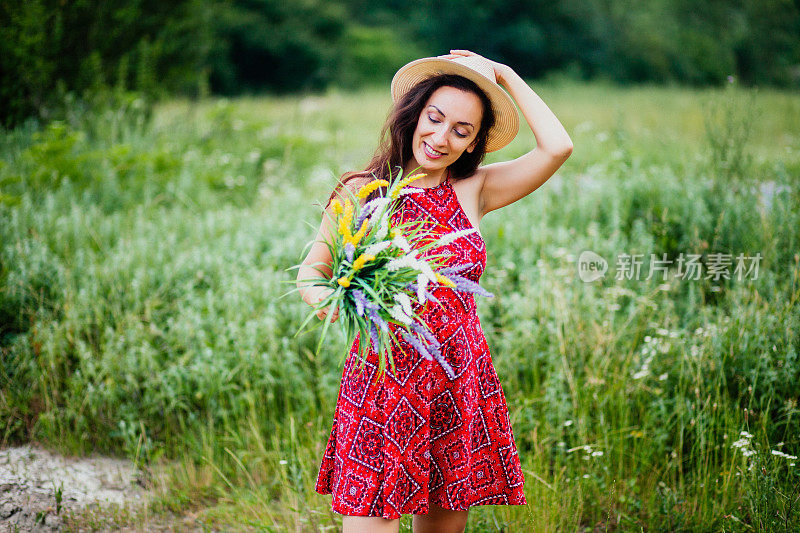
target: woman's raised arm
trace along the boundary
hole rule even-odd
[[[489,60],[494,68],[497,82],[505,87],[520,108],[536,139],[537,146],[529,152],[513,160],[481,166],[477,172],[482,182],[479,204],[481,217],[486,213],[510,204],[528,195],[550,178],[572,153],[573,145],[569,136],[561,123],[545,103],[511,67]],[[442,57],[450,57],[478,55],[466,50],[451,50],[451,54]]]

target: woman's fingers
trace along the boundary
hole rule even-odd
[[[330,309],[330,306],[328,306],[316,312],[316,316],[321,320],[325,320],[328,313]],[[335,322],[338,318],[339,314],[338,308],[332,313],[331,322]]]

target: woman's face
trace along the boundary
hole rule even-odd
[[[464,151],[471,152],[475,146],[483,112],[481,100],[474,93],[448,86],[443,86],[434,91],[422,110],[412,139],[413,157],[422,170],[428,172],[445,168],[458,160]]]

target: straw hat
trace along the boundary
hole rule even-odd
[[[501,149],[513,140],[519,129],[519,120],[516,107],[512,99],[496,81],[492,65],[485,58],[478,56],[461,56],[451,59],[436,57],[426,57],[409,62],[397,71],[391,83],[391,93],[393,101],[397,102],[405,93],[422,80],[437,74],[457,74],[472,80],[484,91],[490,100],[495,114],[495,123],[488,133],[486,151],[491,152]]]

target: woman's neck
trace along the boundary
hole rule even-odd
[[[426,175],[414,181],[412,185],[416,185],[423,188],[435,187],[443,183],[443,182],[448,176],[448,169],[446,168],[435,170],[436,171],[427,172],[421,169],[415,172],[413,170],[419,167],[413,160],[407,164],[404,173],[404,177],[409,176],[411,172],[416,173],[421,172]]]

